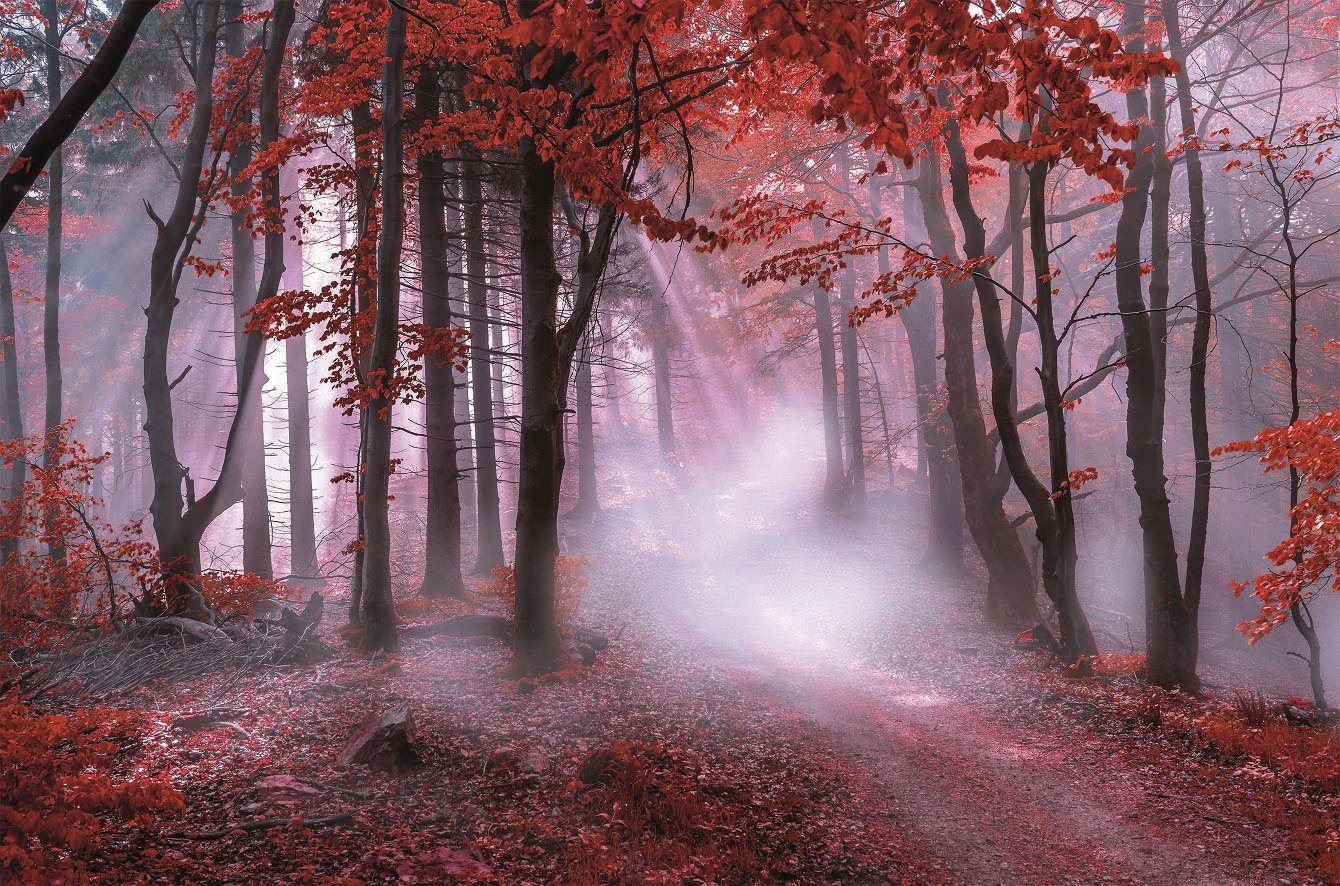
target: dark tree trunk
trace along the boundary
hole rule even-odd
[[[1004,514],[1001,497],[997,491],[996,466],[979,401],[973,339],[974,303],[973,283],[965,281],[942,281],[944,352],[948,410],[957,449],[965,519],[989,574],[985,609],[990,617],[1008,620],[1025,619],[1036,612],[1031,569],[1014,528]],[[921,161],[916,184],[931,245],[937,255],[956,255],[955,236],[943,201],[938,157],[932,156]]]
[[[75,130],[84,115],[111,84],[143,21],[158,4],[159,0],[126,0],[94,57],[83,69],[70,88],[10,163],[8,170],[0,181],[0,231],[7,226],[13,214],[54,154]]]
[[[449,162],[448,168],[452,171],[446,182],[446,198],[447,226],[453,237],[452,249],[450,256],[449,298],[452,324],[467,329],[469,325],[469,309],[466,299],[463,274],[465,246],[462,208],[460,196],[460,163],[458,158]],[[470,370],[467,362],[464,367],[452,366],[452,375],[456,448],[459,475],[469,483],[469,488],[461,495],[462,515],[474,515],[477,492],[474,487],[474,431],[471,419],[470,390]]]
[[[23,436],[23,429],[14,300],[8,253],[2,227],[0,227],[0,339],[0,358],[3,362],[3,411],[0,416],[4,423],[3,440],[14,441]],[[5,479],[4,501],[11,504],[20,496],[26,473],[24,461],[15,458]],[[0,563],[5,562],[18,551],[18,538],[6,535],[0,548]]]
[[[1184,654],[1193,673],[1198,659],[1198,622],[1209,522],[1212,466],[1210,455],[1206,382],[1213,307],[1206,246],[1207,225],[1204,174],[1196,133],[1192,88],[1187,69],[1187,56],[1183,49],[1178,6],[1170,3],[1163,10],[1171,56],[1180,63],[1176,78],[1180,124],[1186,140],[1185,159],[1189,204],[1189,226],[1192,276],[1195,289],[1196,318],[1193,327],[1189,400],[1195,472],[1190,532],[1188,536],[1184,596],[1188,617]]]
[[[425,565],[421,594],[426,597],[465,596],[461,562],[461,508],[457,456],[453,362],[429,353],[424,359],[427,498]],[[449,247],[445,216],[445,158],[438,152],[419,156],[419,224],[424,324],[432,329],[451,329]],[[416,89],[416,109],[423,120],[435,120],[441,109],[440,72],[433,66],[422,71]]]
[[[1029,171],[1032,251],[1035,280],[1035,316],[1041,352],[1040,378],[1047,412],[1051,488],[1041,483],[1028,461],[1015,418],[1016,369],[1005,330],[997,291],[985,268],[972,275],[991,369],[991,403],[997,431],[1010,477],[1029,505],[1042,548],[1044,588],[1057,613],[1064,656],[1071,661],[1097,652],[1096,644],[1076,592],[1076,541],[1070,489],[1065,416],[1059,381],[1058,344],[1052,309],[1052,290],[1046,220],[1046,165],[1034,164]],[[967,260],[982,259],[986,253],[986,231],[971,198],[969,161],[956,124],[951,122],[946,131],[953,201],[964,235],[964,252]],[[1035,618],[1036,610],[1031,593],[1010,616],[1024,620]],[[1013,175],[1007,213],[1018,214],[1020,197]]]
[[[161,557],[168,581],[168,610],[212,621],[213,614],[199,592],[197,576],[200,571],[200,538],[208,522],[195,495],[194,482],[177,456],[173,418],[172,389],[168,368],[173,317],[179,301],[177,293],[184,258],[193,243],[204,154],[208,144],[213,101],[211,86],[215,67],[219,0],[204,0],[192,122],[181,162],[179,183],[172,212],[166,221],[153,217],[158,230],[150,265],[150,289],[143,357],[143,383],[148,444],[153,478],[153,497],[150,510]],[[224,482],[222,474],[215,489]]]
[[[57,147],[52,153],[47,165],[48,179],[47,217],[43,307],[43,343],[45,374],[45,410],[44,423],[47,435],[43,453],[43,467],[49,470],[58,457],[56,429],[63,420],[62,396],[63,392],[60,321],[64,183],[63,178],[63,148]],[[60,43],[61,37],[58,6],[55,0],[43,0],[45,74],[48,109],[53,111],[59,104],[61,93]],[[58,562],[65,562],[65,549],[57,534],[52,530],[49,544],[51,557]],[[54,530],[55,510],[46,515],[47,527]]]
[[[475,446],[476,516],[478,535],[478,549],[474,570],[476,574],[487,575],[505,564],[502,542],[495,418],[492,384],[492,359],[489,336],[487,257],[484,229],[483,171],[481,159],[477,153],[467,150],[461,162],[462,211],[466,245],[466,287],[469,308],[471,399]]]
[[[1143,289],[1141,236],[1147,212],[1153,164],[1149,149],[1154,142],[1149,128],[1143,125],[1134,146],[1136,161],[1128,175],[1116,231],[1115,256],[1115,288],[1122,324],[1127,372],[1127,449],[1140,508],[1146,609],[1146,649],[1148,678],[1158,686],[1196,688],[1194,621],[1182,597],[1178,557],[1171,522],[1164,470],[1164,456],[1158,408],[1161,401],[1154,341]],[[1124,34],[1129,49],[1142,50],[1143,6],[1130,0],[1124,5]],[[1146,92],[1135,88],[1126,93],[1128,118],[1134,120],[1146,119],[1149,112]]]
[[[365,102],[352,108],[351,119],[354,136],[355,170],[355,200],[358,228],[356,245],[358,260],[354,268],[355,310],[360,315],[370,308],[374,300],[375,279],[363,272],[363,263],[376,247],[379,223],[375,217],[376,183],[376,162],[369,148],[370,136],[376,129],[369,104]],[[360,406],[358,413],[358,444],[355,459],[355,534],[354,559],[348,615],[350,624],[360,625],[362,620],[365,550],[365,472],[368,419],[368,408]],[[365,383],[370,369],[369,353],[361,341],[351,341],[350,346],[359,351],[356,361],[360,382]]]
[[[392,416],[397,395],[389,386],[394,376],[399,327],[400,295],[400,266],[404,234],[403,116],[403,67],[405,51],[405,22],[403,9],[393,5],[389,13],[382,83],[383,96],[382,211],[381,237],[378,244],[376,312],[368,380],[378,386],[368,400],[364,479],[364,549],[362,607],[365,645],[369,650],[396,651],[398,644],[390,566],[389,481],[391,466]]]
[[[565,658],[555,614],[555,559],[558,553],[559,454],[559,426],[561,413],[560,356],[557,328],[557,303],[560,280],[556,265],[553,237],[555,177],[553,162],[540,157],[535,142],[528,136],[519,142],[521,180],[519,221],[522,331],[522,398],[515,564],[516,594],[515,654],[517,670],[541,672],[555,669]]]
[[[914,385],[919,448],[918,464],[925,467],[929,510],[928,560],[954,571],[963,567],[963,501],[952,428],[941,402],[943,390],[939,382],[937,363],[936,299],[930,286],[924,283],[917,286],[917,296],[897,313],[907,336]],[[905,229],[913,246],[926,243],[928,237],[913,187],[904,187],[902,205]],[[882,250],[879,257],[881,275],[889,271],[888,254]]]

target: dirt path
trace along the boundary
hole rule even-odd
[[[644,604],[664,627],[665,642],[685,644],[699,660],[712,662],[770,705],[776,717],[828,741],[831,753],[851,758],[853,786],[877,798],[867,814],[890,819],[931,862],[925,880],[960,883],[1298,883],[1298,875],[1283,858],[1282,838],[1233,810],[1216,807],[1179,760],[1151,760],[1147,749],[1065,724],[1048,729],[1007,712],[1031,700],[1010,685],[1010,672],[1022,654],[1010,648],[1010,638],[972,619],[974,582],[930,578],[913,565],[914,515],[886,516],[879,525],[905,528],[901,537],[861,530],[820,531],[805,514],[768,512],[740,490],[680,498],[686,514],[638,513],[611,534],[610,549],[597,568],[597,584],[646,590]]]

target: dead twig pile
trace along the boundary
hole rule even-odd
[[[26,697],[80,696],[102,699],[157,680],[175,682],[221,673],[225,689],[245,673],[259,668],[310,663],[327,659],[332,652],[316,635],[322,612],[321,595],[315,593],[301,614],[283,608],[280,618],[230,622],[218,627],[183,617],[134,618],[123,623],[118,630],[63,652],[33,656],[20,681]]]

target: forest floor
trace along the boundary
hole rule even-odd
[[[1130,678],[1071,679],[1045,657],[977,617],[980,580],[945,576],[919,563],[917,516],[894,511],[864,528],[831,528],[785,499],[762,495],[748,479],[724,489],[659,472],[611,484],[612,507],[588,531],[565,538],[567,550],[592,558],[578,621],[609,633],[615,642],[594,663],[539,682],[506,677],[507,651],[496,640],[412,639],[395,659],[376,662],[346,650],[319,666],[247,674],[237,682],[148,687],[119,703],[150,711],[149,728],[124,758],[140,772],[167,773],[187,797],[186,818],[150,832],[125,828],[101,849],[92,869],[103,880],[220,882],[567,882],[1228,883],[1321,882],[1307,843],[1266,813],[1303,800],[1297,786],[1251,761],[1218,753],[1187,726],[1217,703],[1149,690]],[[344,738],[365,715],[408,704],[416,722],[423,764],[392,774],[339,765]],[[292,819],[287,826],[245,833],[230,826],[266,818]],[[183,730],[184,717],[213,705],[218,720]],[[1336,808],[1308,800],[1325,838]],[[309,822],[342,813],[352,818],[317,827]],[[414,613],[422,621],[456,609]]]

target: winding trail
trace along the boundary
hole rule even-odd
[[[827,529],[790,496],[745,480],[725,490],[663,476],[632,484],[641,501],[610,516],[596,569],[595,588],[620,588],[634,596],[632,619],[659,624],[660,642],[685,645],[691,655],[720,669],[831,754],[850,759],[852,787],[876,798],[867,815],[887,819],[926,860],[914,882],[1216,884],[1302,882],[1286,860],[1281,836],[1197,792],[1197,776],[1176,760],[1160,760],[1138,742],[1107,738],[1072,724],[1010,714],[1034,702],[1012,677],[1024,654],[1012,648],[1011,638],[978,619],[973,578],[950,579],[917,565],[920,517],[890,504],[864,528]]]

